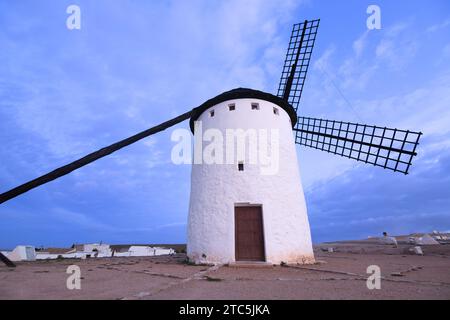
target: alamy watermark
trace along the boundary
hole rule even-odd
[[[71,265],[67,267],[66,273],[71,275],[66,279],[66,286],[68,290],[81,290],[81,270],[79,266],[75,265]]]
[[[172,149],[171,156],[172,163],[179,165],[183,164],[230,165],[237,165],[241,163],[252,165],[259,165],[260,175],[273,175],[277,174],[279,170],[280,152],[280,135],[278,129],[232,129],[220,130],[213,127],[203,131],[202,121],[195,121],[195,128],[194,143],[192,143],[192,136],[190,131],[186,129],[177,129],[172,132],[171,140],[176,143]]]
[[[377,5],[369,5],[366,12],[370,15],[367,19],[366,24],[368,29],[371,30],[375,30],[373,29],[380,30],[381,28],[381,8]]]
[[[379,266],[375,265],[371,265],[367,267],[366,273],[371,275],[367,278],[366,283],[366,285],[369,290],[373,290],[375,289],[380,290],[381,288],[381,270]]]
[[[66,25],[69,30],[80,30],[81,28],[81,10],[79,6],[77,5],[69,5],[66,10],[66,13],[69,14],[66,21]]]

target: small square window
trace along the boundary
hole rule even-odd
[[[259,110],[259,104],[257,103],[252,103],[251,105],[251,109],[254,110]]]
[[[244,171],[244,163],[243,162],[239,162],[238,165],[238,170],[240,171]]]
[[[210,117],[214,117],[215,113],[215,111],[213,110],[211,111],[210,112]]]
[[[234,111],[235,109],[235,104],[229,104],[228,107],[229,107],[229,111]]]
[[[279,115],[279,111],[278,108],[273,108],[273,112],[275,115]]]

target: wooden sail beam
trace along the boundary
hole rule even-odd
[[[121,149],[138,141],[149,136],[162,131],[179,123],[190,118],[192,110],[183,114],[137,134],[96,151],[91,153],[80,159],[61,167],[10,190],[0,194],[0,204],[12,199],[30,190],[68,174],[73,171],[82,167]]]
[[[0,260],[7,265],[7,266],[13,268],[17,266],[4,255],[0,252]]]

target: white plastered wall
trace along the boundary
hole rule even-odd
[[[262,205],[266,261],[273,264],[286,263],[314,263],[314,258],[306,206],[299,172],[291,122],[288,114],[280,107],[268,101],[257,99],[237,99],[224,102],[210,108],[201,114],[198,120],[202,122],[203,133],[210,128],[219,129],[225,138],[225,129],[279,129],[279,171],[273,175],[261,175],[260,165],[250,165],[247,158],[244,164],[244,171],[238,171],[237,163],[231,165],[225,164],[193,164],[192,169],[187,251],[189,258],[196,263],[229,263],[235,261],[235,234],[234,207],[240,205]],[[259,103],[259,110],[252,110],[251,103]],[[228,106],[235,103],[235,111],[230,111]],[[274,114],[274,108],[278,109],[278,115]],[[209,116],[214,109],[214,117]],[[203,142],[205,147],[210,142]]]

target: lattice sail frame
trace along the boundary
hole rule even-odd
[[[306,77],[318,29],[320,23],[320,19],[310,21],[306,20],[304,22],[294,25],[292,31],[283,69],[278,89],[277,96],[284,97],[286,89],[289,89],[287,101],[297,110],[301,98]],[[293,66],[295,66],[294,76],[292,80],[291,86],[287,87]]]
[[[413,157],[417,155],[416,150],[422,133],[406,130],[394,129],[363,124],[303,117],[299,117],[294,130],[296,134],[295,142],[299,144],[377,166],[397,172],[408,174]],[[296,23],[293,27],[278,89],[277,95],[291,104],[297,113],[302,94],[319,25],[320,19]]]
[[[416,150],[422,133],[405,130],[395,129],[355,123],[304,117],[299,117],[297,124],[294,130],[296,133],[296,143],[302,145],[353,159],[394,171],[407,174],[412,162],[413,157],[417,155]]]

